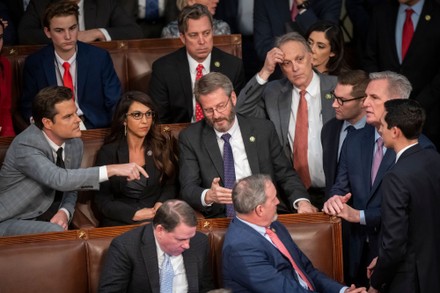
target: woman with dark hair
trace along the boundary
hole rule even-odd
[[[132,91],[124,94],[118,104],[113,119],[110,133],[98,153],[96,162],[96,166],[133,162],[143,167],[148,174],[148,178],[141,176],[141,180],[128,181],[122,177],[112,177],[109,181],[101,183],[100,189],[95,196],[95,203],[102,217],[101,226],[112,226],[138,223],[150,220],[154,217],[156,211],[165,200],[175,198],[177,194],[177,187],[174,183],[177,174],[177,157],[173,138],[163,136],[157,124],[157,115],[156,108],[152,100],[147,94],[137,91]]]
[[[340,72],[348,69],[344,59],[344,40],[342,31],[338,25],[330,21],[323,20],[317,22],[312,25],[306,35],[306,38],[312,51],[312,63],[314,67],[318,72],[331,75],[339,75]]]
[[[0,136],[15,136],[12,120],[11,107],[11,87],[12,83],[11,72],[11,67],[10,63],[8,59],[0,55]],[[0,19],[0,51],[2,50],[3,44],[3,37],[5,28],[4,24]]]

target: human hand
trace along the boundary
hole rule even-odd
[[[208,204],[214,203],[227,204],[232,204],[232,190],[227,188],[225,188],[219,185],[220,179],[219,177],[215,177],[212,182],[211,187],[207,192],[205,196],[205,202]]]
[[[370,287],[368,290],[368,293],[379,293],[379,291],[371,286]]]
[[[260,78],[264,80],[268,80],[270,76],[275,70],[278,63],[282,63],[284,59],[284,54],[280,49],[276,47],[272,49],[266,54],[266,58],[263,67],[258,74]]]
[[[376,266],[378,257],[375,257],[370,263],[367,267],[367,278],[370,279],[371,279],[371,277],[374,271],[375,267]]]
[[[134,221],[141,221],[151,219],[155,216],[156,210],[155,208],[142,208],[135,213],[132,219]]]
[[[144,175],[147,179],[149,177],[146,171],[140,166],[135,163],[128,163],[124,164],[118,164],[108,165],[106,166],[107,170],[107,173],[108,177],[116,176],[120,176],[127,177],[127,181],[138,180],[140,179],[140,174]]]
[[[105,35],[98,29],[92,29],[90,30],[78,31],[78,40],[83,42],[88,43],[96,41],[106,41]]]
[[[60,210],[58,210],[58,212],[51,218],[50,223],[56,224],[60,226],[65,230],[69,229],[68,228],[68,219],[67,215],[64,211]]]
[[[337,214],[341,212],[344,207],[344,205],[351,197],[351,193],[347,193],[345,196],[335,195],[327,200],[324,204],[323,209],[324,212],[330,215],[337,216]]]
[[[307,200],[302,200],[297,203],[298,208],[297,211],[299,213],[313,213],[318,212],[318,209],[314,206]]]
[[[367,293],[367,291],[365,287],[356,288],[354,284],[353,283],[350,287],[345,290],[345,293]]]

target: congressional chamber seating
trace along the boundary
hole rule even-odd
[[[39,293],[54,292],[72,293],[97,292],[100,274],[108,247],[112,238],[137,226],[120,226],[107,228],[84,229],[41,234],[6,237],[0,238],[0,292],[12,292],[16,293],[27,292]],[[314,214],[300,214],[280,215],[279,220],[286,225],[292,237],[317,268],[339,282],[343,281],[341,226],[340,219],[327,216],[321,213]],[[221,274],[221,252],[224,235],[230,219],[222,219],[199,219],[198,230],[206,234],[209,238],[211,266],[216,287],[222,287]]]

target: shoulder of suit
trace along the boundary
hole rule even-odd
[[[230,59],[228,60],[233,61],[238,62],[236,61],[242,62],[242,60],[236,56],[235,56],[224,51],[216,47],[213,47],[212,52],[211,62],[215,62],[214,58]]]

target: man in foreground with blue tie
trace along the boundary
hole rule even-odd
[[[152,223],[132,230],[121,235],[113,240],[109,248],[101,275],[99,293],[110,292],[144,293],[153,292],[167,293],[180,292],[206,292],[214,288],[209,261],[209,248],[207,235],[196,231],[197,223],[196,215],[190,206],[181,200],[168,200],[158,209]]]
[[[236,216],[232,221],[225,236],[222,253],[223,275],[224,287],[230,289],[234,292],[318,292],[366,292],[366,288],[356,288],[353,284],[350,288],[338,283],[315,269],[309,259],[305,256],[294,242],[286,228],[280,223],[276,221],[277,217],[277,207],[278,201],[276,189],[268,175],[253,175],[238,181],[233,190],[232,195]]]
[[[270,174],[279,189],[279,212],[289,213],[296,209],[299,213],[303,212],[314,211],[305,188],[297,174],[291,166],[282,149],[272,122],[265,119],[247,118],[235,114],[235,106],[237,99],[232,83],[227,76],[217,72],[211,72],[204,76],[196,82],[194,92],[206,118],[201,121],[191,125],[180,133],[179,141],[180,155],[180,172],[179,176],[182,198],[206,217],[230,217],[234,216],[231,195],[232,187],[237,180],[257,173]]]

